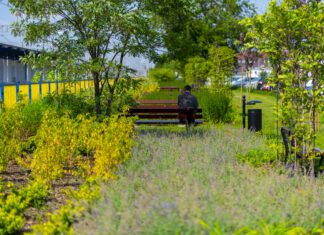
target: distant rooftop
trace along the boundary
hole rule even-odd
[[[38,52],[35,50],[29,49],[20,47],[18,46],[1,43],[0,44],[0,58],[8,58],[14,60],[18,60],[20,56],[23,56],[33,51],[34,52]]]

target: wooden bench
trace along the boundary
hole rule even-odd
[[[137,100],[136,103],[141,106],[150,105],[166,106],[164,107],[168,106],[177,106],[177,100]]]
[[[160,90],[163,91],[180,91],[180,88],[178,87],[170,86],[166,86],[164,87],[160,87]]]
[[[196,109],[194,115],[192,109],[182,109],[177,106],[177,100],[142,100],[138,102],[139,106],[130,108],[128,116],[137,116],[140,118],[136,122],[137,125],[148,124],[156,124],[160,125],[167,124],[188,124],[186,123],[180,123],[180,119],[187,120],[191,118],[195,119],[194,125],[203,124],[202,115],[202,109],[200,108]]]
[[[281,131],[283,142],[285,149],[285,157],[284,162],[287,163],[287,161],[290,155],[294,153],[295,153],[294,149],[297,145],[296,141],[295,139],[291,139],[290,137],[292,133],[288,128],[282,126]],[[315,148],[310,151],[306,152],[304,155],[300,152],[297,152],[296,155],[297,158],[307,157],[312,154],[320,158],[319,165],[320,167],[324,161],[324,151],[320,150],[320,149],[315,147]]]

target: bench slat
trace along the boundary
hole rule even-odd
[[[137,100],[136,102],[141,105],[154,104],[158,105],[161,104],[169,104],[167,105],[173,104],[177,105],[177,100]]]
[[[160,90],[167,90],[171,91],[175,90],[179,91],[181,89],[178,87],[168,86],[170,87],[160,87]]]
[[[137,120],[136,123],[137,125],[146,124],[146,125],[153,124],[162,124],[160,125],[169,124],[181,124],[178,122],[180,121],[176,119],[173,119],[169,120]],[[195,120],[195,124],[202,124],[203,122],[203,120]]]
[[[177,106],[173,107],[171,106],[167,107],[160,107],[162,106],[155,107],[153,106],[147,107],[142,106],[135,108],[130,108],[130,112],[133,113],[169,113],[177,113],[181,112],[182,113],[186,113],[186,110],[180,109]],[[196,110],[196,113],[201,113],[202,111],[201,107]]]
[[[138,116],[139,118],[148,119],[178,119],[179,117],[179,115],[177,114],[137,114],[139,115],[135,115]],[[201,114],[197,114],[193,117],[196,119],[201,119],[202,117],[202,115]]]

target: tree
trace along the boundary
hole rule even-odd
[[[194,57],[189,59],[188,58],[188,62],[185,66],[185,77],[187,82],[191,84],[196,84],[199,86],[204,86],[206,82],[211,68],[211,64],[210,61],[200,57]]]
[[[252,4],[245,0],[199,0],[195,1],[179,0],[148,0],[147,7],[156,14],[156,20],[162,24],[163,28],[163,36],[164,46],[168,51],[157,59],[162,63],[171,60],[177,60],[185,64],[189,58],[198,57],[208,58],[208,51],[211,45],[235,47],[234,43],[243,29],[239,24],[239,20],[246,16],[250,16],[254,14],[254,9]]]
[[[313,1],[304,2],[296,0],[284,0],[279,4],[275,1],[271,2],[266,13],[253,19],[245,21],[250,30],[246,37],[252,41],[245,45],[250,48],[256,48],[260,51],[268,54],[274,73],[274,82],[280,86],[280,91],[282,99],[280,112],[283,124],[288,126],[294,130],[294,137],[299,144],[295,151],[300,151],[305,153],[305,145],[310,149],[314,148],[316,132],[315,123],[315,115],[323,110],[323,102],[321,102],[321,90],[324,83],[323,79],[324,75],[323,55],[324,51],[323,34],[324,16],[323,14],[324,6],[323,2]],[[307,92],[305,84],[311,77],[314,85],[311,92]],[[311,170],[314,170],[314,165],[312,165]],[[313,174],[315,172],[307,172]]]
[[[223,90],[227,88],[228,86],[227,82],[228,82],[230,77],[232,76],[234,72],[235,60],[235,51],[232,49],[228,47],[211,47],[209,50],[209,59],[211,66],[212,64],[209,74],[211,81],[212,88],[215,90]]]
[[[116,86],[121,76],[126,76],[130,71],[129,67],[124,66],[124,60],[127,55],[135,56],[153,54],[154,43],[157,35],[150,22],[150,17],[147,11],[142,8],[143,4],[139,1],[123,0],[40,0],[36,1],[30,0],[9,0],[10,5],[13,12],[18,12],[20,16],[19,21],[15,23],[15,34],[23,33],[27,44],[41,45],[45,48],[46,53],[40,56],[47,64],[49,63],[56,68],[67,67],[72,66],[75,70],[89,71],[94,81],[94,94],[97,114],[101,114],[101,96],[106,86],[110,96],[105,98],[107,99],[108,112],[113,100]]]

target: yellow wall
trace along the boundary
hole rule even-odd
[[[15,104],[16,104],[16,86],[14,85],[9,85],[4,87],[4,103],[5,107],[12,106]]]
[[[28,86],[26,85],[22,85],[19,87],[20,93],[20,97],[22,100],[22,102],[27,103],[28,103]]]
[[[76,83],[72,82],[65,82],[64,85],[61,81],[58,85],[59,94],[63,94],[64,86],[66,91],[68,90],[72,93],[75,93],[75,90],[78,94],[81,90],[89,89],[93,87],[93,81],[89,80],[85,81],[77,81]],[[6,108],[14,106],[17,102],[16,95],[16,85],[5,85],[4,88],[4,107]],[[20,98],[22,102],[28,102],[29,99],[28,84],[24,84],[19,86],[19,98]],[[31,86],[32,100],[36,100],[40,98],[39,89],[39,84],[31,84]],[[46,82],[42,83],[42,96],[44,96],[48,95],[49,88],[48,83],[49,82]],[[52,81],[50,85],[51,89],[51,94],[56,94],[56,83]]]

